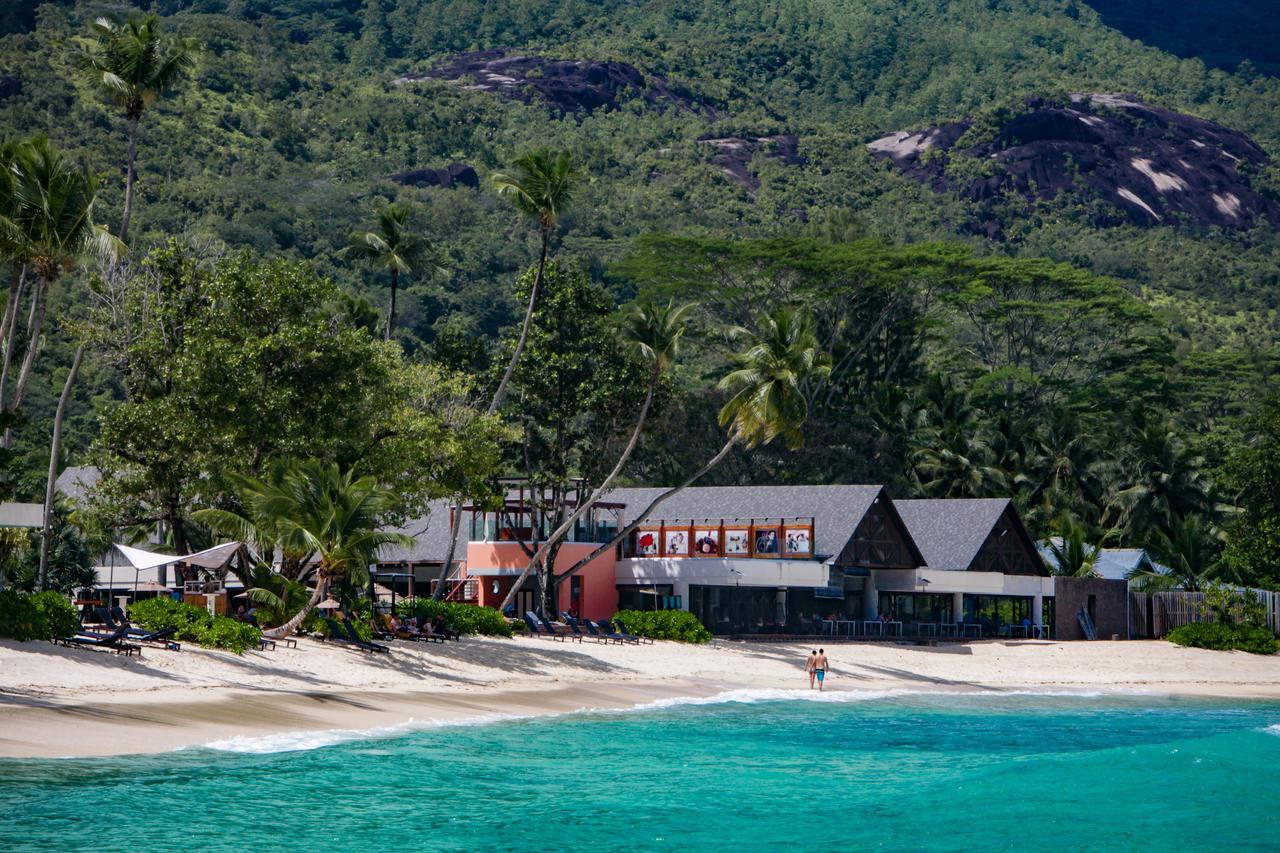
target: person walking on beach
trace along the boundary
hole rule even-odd
[[[811,650],[810,654],[807,658],[805,664],[807,673],[809,677],[810,689],[814,688],[816,665],[818,654],[817,650]]]
[[[824,683],[825,675],[829,665],[824,649],[819,649],[816,657],[813,662],[813,673],[816,677],[819,692],[822,692]]]

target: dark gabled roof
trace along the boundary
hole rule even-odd
[[[713,519],[763,520],[812,517],[814,521],[815,554],[829,556],[840,554],[860,521],[883,491],[880,485],[807,486],[755,486],[693,487],[686,489],[659,505],[650,518],[654,521],[665,520],[694,521]],[[631,521],[656,497],[666,490],[661,488],[620,488],[609,494],[609,500],[625,502],[624,521]]]
[[[1007,510],[1011,512],[1015,529],[1035,561],[1044,567],[1039,552],[1027,533],[1011,501],[1006,498],[991,499],[928,499],[895,501],[894,505],[924,557],[927,568],[961,572],[968,570],[994,528]]]
[[[421,517],[407,521],[400,527],[390,530],[415,537],[412,547],[388,546],[379,551],[378,559],[379,563],[396,562],[443,562],[448,551],[450,530],[449,517],[450,500],[439,500],[430,503],[425,514]],[[466,560],[465,530],[459,538],[454,557],[455,561]]]
[[[55,489],[74,502],[80,502],[86,495],[101,479],[101,471],[95,466],[70,466],[61,472],[56,480]]]

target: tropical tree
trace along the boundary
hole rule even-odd
[[[414,231],[409,222],[412,210],[409,204],[391,203],[378,214],[376,226],[371,230],[354,232],[350,237],[347,245],[337,253],[340,257],[365,260],[374,267],[388,270],[390,277],[390,301],[384,338],[390,341],[394,327],[399,279],[402,274],[412,272],[414,266],[422,262],[428,263],[430,274],[443,274],[447,271],[436,261],[434,249],[427,239]]]
[[[127,239],[133,206],[136,170],[138,126],[145,110],[163,94],[173,89],[193,67],[200,49],[196,41],[188,38],[170,39],[163,38],[158,14],[131,17],[123,24],[104,17],[96,19],[91,26],[93,38],[76,37],[79,67],[89,84],[124,109],[128,142],[125,177],[125,194],[119,234],[121,240]]]
[[[507,200],[522,214],[536,222],[540,239],[539,257],[534,281],[529,294],[521,332],[510,360],[490,402],[489,414],[493,414],[500,405],[525,345],[543,281],[551,235],[561,215],[572,202],[579,174],[569,152],[540,149],[518,158],[512,170],[497,172],[491,176],[491,181],[498,195]]]
[[[1167,571],[1144,569],[1137,570],[1131,577],[1143,590],[1180,589],[1191,591],[1202,591],[1217,579],[1222,542],[1212,527],[1202,516],[1191,515],[1174,520],[1170,533],[1160,529],[1154,530],[1146,549]]]
[[[790,308],[782,308],[772,315],[764,316],[756,333],[737,326],[730,331],[730,339],[743,347],[734,358],[734,368],[719,381],[718,387],[733,394],[720,410],[718,419],[728,438],[717,453],[700,468],[677,485],[661,493],[611,539],[556,577],[555,584],[560,584],[627,537],[665,501],[692,485],[719,464],[735,447],[752,448],[767,444],[780,437],[789,448],[798,448],[803,440],[802,427],[810,411],[803,387],[811,380],[822,378],[831,370],[829,360],[819,347],[810,316],[805,312]],[[514,585],[500,607],[504,610],[510,605],[523,580]]]
[[[629,439],[611,470],[585,500],[579,495],[576,508],[547,538],[534,553],[516,585],[517,589],[533,571],[538,570],[548,579],[553,577],[552,569],[557,545],[592,507],[607,495],[626,466],[639,441],[656,393],[663,376],[678,356],[681,341],[687,329],[689,317],[695,307],[692,303],[677,306],[671,301],[664,303],[645,301],[631,306],[622,312],[618,322],[619,334],[625,346],[639,354],[649,365],[646,392]],[[544,583],[539,586],[546,593],[551,584]],[[544,597],[543,608],[548,604]]]
[[[49,560],[53,534],[55,489],[60,459],[62,431],[71,394],[84,354],[85,346],[82,342],[76,350],[58,402],[53,425],[42,522],[40,553],[36,588],[38,592],[45,589],[48,576]]]
[[[1005,490],[1008,484],[999,464],[993,442],[994,435],[990,424],[962,390],[948,377],[934,374],[928,380],[917,398],[914,430],[909,439],[911,446],[910,460],[917,489],[923,495],[940,498],[985,497]]]
[[[360,586],[368,580],[368,567],[381,547],[392,544],[411,545],[413,539],[402,534],[379,531],[381,515],[395,507],[396,496],[379,488],[371,477],[357,477],[350,471],[342,472],[337,465],[308,461],[289,465],[277,484],[259,480],[253,484],[252,508],[239,518],[244,531],[262,535],[253,519],[271,518],[277,546],[284,552],[310,553],[316,562],[314,591],[297,613],[282,624],[264,633],[275,638],[295,632],[327,594],[332,584],[343,580]],[[210,509],[200,514],[207,522],[226,527],[233,526],[233,518]]]
[[[36,281],[25,333],[25,351],[11,394],[7,393],[12,360],[15,355],[17,304],[25,275],[18,275],[10,286],[10,304],[6,306],[4,360],[0,370],[0,412],[14,412],[20,407],[41,344],[49,292],[57,280],[92,255],[113,260],[123,249],[122,243],[93,221],[93,209],[97,196],[97,182],[86,169],[74,167],[41,135],[7,148],[2,154],[7,158],[5,179],[0,185],[0,247],[15,266],[34,274]],[[10,446],[7,431],[3,446]]]
[[[1184,444],[1171,422],[1152,418],[1140,413],[1134,416],[1128,427],[1129,446],[1120,454],[1119,467],[1120,486],[1108,503],[1107,514],[1124,526],[1130,538],[1146,539],[1161,534],[1167,541],[1177,539],[1180,522],[1190,516],[1208,516],[1216,509],[1212,486],[1203,472],[1204,460]]]
[[[1095,573],[1095,565],[1101,546],[1091,546],[1088,542],[1088,532],[1084,526],[1068,518],[1061,524],[1059,539],[1049,541],[1049,550],[1052,557],[1052,563],[1050,567],[1055,575],[1074,577],[1093,577]]]

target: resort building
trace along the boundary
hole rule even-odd
[[[689,487],[663,503],[632,535],[614,548],[600,548],[664,490],[650,488],[618,489],[592,508],[559,549],[554,566],[560,576],[589,556],[591,560],[558,585],[557,610],[590,618],[608,617],[620,609],[682,609],[694,613],[713,632],[724,635],[803,634],[983,636],[1043,634],[1054,621],[1054,581],[1009,499],[894,501],[879,485],[851,486]],[[419,595],[440,570],[453,524],[462,523],[455,574],[445,594],[451,599],[499,607],[551,526],[523,486],[513,486],[502,508],[433,506],[433,517],[406,525],[405,532],[424,531],[414,548],[389,554],[377,567],[380,584],[397,575],[413,576]],[[516,614],[537,606],[537,584],[530,578],[513,599]]]

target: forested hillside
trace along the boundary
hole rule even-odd
[[[393,336],[411,362],[467,375],[477,388],[494,386],[524,312],[516,280],[539,253],[539,237],[493,189],[492,176],[540,147],[569,152],[579,176],[572,202],[548,233],[551,255],[585,275],[558,272],[554,288],[597,287],[611,306],[651,297],[698,301],[698,336],[665,386],[628,478],[671,483],[716,451],[726,330],[786,304],[809,308],[835,370],[807,392],[811,413],[804,450],[738,448],[708,481],[889,482],[898,494],[1015,494],[1040,534],[1077,521],[1096,534],[1136,539],[1194,518],[1225,525],[1235,486],[1229,460],[1276,381],[1280,242],[1267,214],[1233,229],[1175,217],[1153,221],[1109,215],[1087,196],[1019,192],[992,200],[922,185],[866,148],[887,134],[965,121],[968,128],[999,127],[1028,103],[1067,102],[1071,92],[1126,93],[1156,107],[1209,120],[1251,139],[1261,153],[1236,175],[1264,212],[1280,202],[1280,85],[1266,50],[1237,71],[1253,49],[1247,38],[1202,59],[1168,34],[1114,30],[1118,1],[1044,0],[745,0],[741,2],[315,0],[157,0],[165,30],[201,46],[190,80],[150,106],[139,126],[137,202],[127,242],[134,260],[171,238],[215,261],[247,249],[255,259],[300,262],[345,294],[347,314],[374,329],[390,298],[386,269],[338,252],[390,202],[399,202],[435,251],[400,280]],[[124,199],[125,120],[74,71],[73,48],[94,18],[141,12],[121,3],[74,2],[0,14],[0,127],[9,139],[40,133],[102,177],[98,218],[114,228]],[[51,330],[15,442],[15,492],[28,497],[42,491],[53,407],[75,345],[73,324]],[[90,359],[72,400],[65,454],[73,462],[98,461],[101,417],[132,392],[115,366]],[[50,292],[50,316],[69,322],[89,315],[87,273],[75,273]],[[558,461],[560,477],[592,469],[582,448]],[[598,417],[611,442],[621,427],[604,407]],[[1190,485],[1177,495],[1154,495],[1173,479]],[[512,412],[528,438],[532,414]],[[994,228],[973,228],[976,216],[996,217]]]

